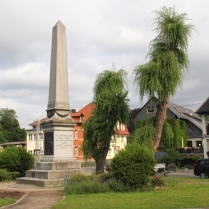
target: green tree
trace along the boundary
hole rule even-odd
[[[84,155],[87,158],[93,157],[96,163],[96,173],[103,173],[105,164],[106,157],[110,146],[111,137],[115,132],[117,122],[122,123],[126,125],[129,119],[129,109],[127,97],[128,91],[127,92],[126,78],[127,74],[125,70],[121,69],[118,71],[112,71],[106,70],[97,76],[94,86],[93,91],[94,95],[93,100],[96,105],[91,117],[85,122],[84,127],[84,139],[82,147]]]
[[[157,25],[156,30],[158,34],[155,39],[152,40],[150,44],[150,48],[149,52],[147,56],[149,60],[146,64],[138,66],[133,70],[134,76],[134,81],[136,88],[142,100],[146,94],[149,98],[158,97],[159,103],[157,110],[156,117],[154,125],[155,129],[155,133],[153,137],[153,144],[156,151],[159,145],[164,124],[166,117],[167,106],[169,101],[169,97],[175,95],[177,88],[182,86],[182,84],[184,73],[188,68],[189,62],[187,51],[188,43],[188,39],[191,33],[194,28],[191,24],[185,24],[188,19],[186,13],[178,14],[175,10],[175,8],[168,8],[164,7],[157,11],[156,12],[157,16],[155,20],[155,24]]]
[[[15,110],[6,108],[1,108],[0,111],[0,141],[3,142],[9,142],[20,141],[24,141],[26,138],[26,133],[24,129],[20,128],[17,118]]]

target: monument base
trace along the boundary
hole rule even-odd
[[[74,175],[77,174],[91,175],[93,173],[89,170],[83,169],[81,169],[81,162],[75,161],[76,160],[70,161],[71,160],[63,161],[65,160],[60,161],[54,160],[56,161],[48,162],[43,162],[37,163],[37,164],[34,170],[27,170],[26,173],[26,177],[17,178],[16,180],[16,184],[25,184],[37,186],[42,187],[48,187],[63,186],[65,183],[65,179],[68,179]]]
[[[71,161],[72,162],[77,161],[75,157],[61,157],[47,156],[43,156],[40,161],[43,162],[67,162]]]

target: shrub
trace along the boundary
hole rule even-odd
[[[124,185],[124,183],[112,177],[112,178],[108,180],[105,182],[107,185],[109,189],[109,191],[114,192],[128,192],[133,190],[133,188],[132,188],[128,185]]]
[[[8,174],[6,170],[2,169],[0,169],[0,181],[4,181],[8,179]]]
[[[168,166],[169,163],[173,163],[177,165],[182,159],[182,157],[180,153],[174,148],[170,149],[167,149],[165,155],[161,158],[161,162],[165,162]]]
[[[92,180],[93,180],[93,176],[88,176],[81,174],[77,174],[71,177],[69,182],[73,183],[71,182],[77,183],[84,182],[88,182]]]
[[[11,147],[7,147],[3,152],[0,152],[0,168],[5,169],[11,172],[19,172],[21,176],[24,176],[26,171],[27,170],[33,168],[34,162],[34,156],[33,156],[26,151],[25,149],[19,147],[13,146],[9,146]]]
[[[166,170],[175,171],[179,168],[173,163],[169,163],[166,168],[168,169]]]
[[[165,183],[163,179],[160,179],[162,178],[158,175],[154,175],[151,180],[151,185],[154,187],[163,187]]]
[[[20,173],[18,172],[8,172],[8,171],[4,169],[0,169],[0,182],[3,181],[10,180],[14,180],[18,177],[20,177]]]
[[[69,186],[68,184],[65,188],[65,192],[68,194],[81,194],[98,193],[102,193],[110,191],[107,184],[102,184],[102,183],[98,181],[92,181],[94,180],[87,182],[86,181],[80,182],[71,182],[70,180]]]
[[[155,162],[153,154],[147,146],[143,146],[137,143],[132,143],[127,145],[125,149],[120,151],[116,155],[113,159],[111,165],[111,171],[114,177],[125,185],[135,189],[145,186],[149,182],[149,178],[152,173],[153,175]]]
[[[85,176],[81,174],[77,174],[79,175],[76,175],[71,178],[68,183],[69,183],[65,188],[65,192],[68,194],[79,194],[96,193],[115,192],[127,192],[132,190],[131,186],[125,185],[120,181],[114,178],[112,174],[105,174],[97,175]]]
[[[20,173],[15,171],[13,172],[9,172],[10,175],[12,180],[16,180],[15,179],[20,177]]]

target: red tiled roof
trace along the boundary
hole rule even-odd
[[[29,125],[34,127],[35,129],[37,121],[33,121],[33,122],[29,124]],[[39,124],[42,124],[46,119],[47,118],[43,118],[39,120]]]
[[[84,115],[80,112],[76,112],[74,113],[70,113],[71,117],[79,117]]]
[[[117,129],[115,131],[116,134],[123,135],[129,135],[130,134],[128,130],[127,126],[125,126],[125,130]]]
[[[85,122],[91,115],[96,105],[94,103],[90,103],[84,107],[77,112],[78,113],[82,113],[83,117],[82,118],[82,122]]]

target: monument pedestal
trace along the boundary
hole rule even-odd
[[[90,171],[81,169],[81,163],[75,159],[73,151],[73,130],[75,125],[71,119],[67,118],[61,120],[57,117],[53,118],[47,120],[43,125],[44,129],[44,152],[45,154],[40,163],[37,163],[34,170],[30,170],[26,171],[26,177],[18,178],[16,180],[16,184],[28,184],[43,187],[49,187],[60,186],[64,185],[64,179],[72,176],[76,174],[82,173],[87,175],[91,174]]]

